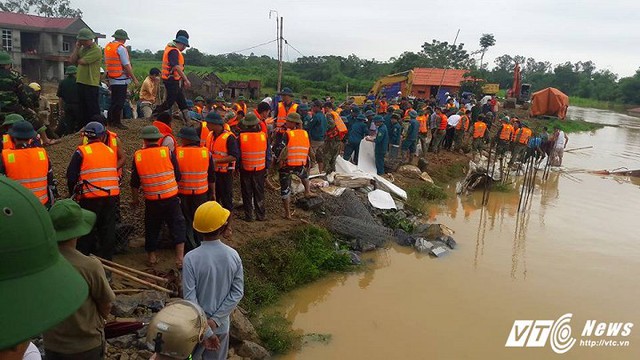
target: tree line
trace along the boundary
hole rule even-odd
[[[453,44],[436,40],[425,42],[417,52],[407,51],[386,61],[359,58],[355,53],[346,57],[333,55],[319,56],[304,56],[283,64],[284,74],[283,85],[294,88],[297,93],[318,94],[329,94],[344,93],[348,83],[350,93],[366,93],[377,79],[383,76],[408,70],[418,67],[452,68],[470,70],[470,75],[484,80],[489,83],[499,83],[501,89],[509,89],[513,82],[513,70],[516,63],[520,64],[522,69],[523,83],[530,83],[534,91],[548,87],[554,87],[571,96],[631,104],[640,104],[640,70],[633,76],[621,78],[616,74],[607,69],[597,69],[594,61],[567,62],[556,64],[526,56],[505,54],[496,58],[492,67],[483,62],[484,55],[496,42],[492,34],[483,34],[479,42],[479,49],[474,51],[467,50],[464,44]],[[185,53],[186,65],[206,67],[217,73],[231,73],[245,78],[252,76],[259,78],[266,87],[275,89],[277,81],[277,60],[268,56],[246,55],[233,53],[218,55],[205,54],[196,48],[190,48]],[[162,61],[162,52],[131,50],[131,59]],[[475,60],[475,55],[480,55],[480,64]]]

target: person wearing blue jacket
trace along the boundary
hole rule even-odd
[[[323,161],[324,157],[323,150],[326,132],[327,130],[327,119],[323,112],[323,104],[320,100],[315,100],[312,105],[312,114],[308,121],[304,122],[304,129],[308,132],[310,140],[310,144],[316,156],[315,157],[320,172],[324,172],[324,166]]]
[[[373,121],[377,128],[377,132],[375,137],[368,137],[368,141],[373,141],[375,144],[375,150],[374,152],[377,175],[384,175],[385,171],[384,164],[384,159],[388,149],[389,143],[389,134],[386,126],[384,123],[384,119],[381,115],[377,115],[373,117]]]
[[[366,124],[365,125],[366,117],[362,114],[361,114],[355,118],[355,123],[353,123],[349,129],[348,134],[348,138],[344,154],[344,159],[349,161],[352,155],[354,155],[354,159],[353,163],[357,164],[358,160],[359,150],[361,140],[368,134],[368,128]]]
[[[407,152],[408,163],[412,163],[414,157],[416,153],[416,145],[418,137],[419,129],[419,124],[417,120],[417,113],[415,110],[411,110],[408,115],[409,117],[409,125],[406,136],[402,144],[402,150]]]
[[[402,132],[403,128],[399,121],[400,119],[400,115],[394,113],[391,117],[391,125],[388,129],[389,134],[390,150],[390,157],[393,159],[398,159],[400,152],[400,147],[402,136]]]

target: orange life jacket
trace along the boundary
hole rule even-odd
[[[448,125],[448,117],[444,114],[440,114],[440,118],[441,118],[440,124],[438,130],[446,130]]]
[[[288,137],[287,148],[287,165],[292,167],[303,166],[307,164],[307,162],[310,146],[310,142],[308,134],[305,130],[298,129],[296,130],[289,130],[286,132]]]
[[[516,132],[514,136],[514,142],[516,141],[521,144],[527,145],[529,140],[532,135],[532,133],[531,129],[524,127],[523,128],[519,128]]]
[[[464,130],[465,132],[468,131],[469,127],[469,123],[470,123],[469,119],[466,115],[462,115],[460,120],[456,126],[456,130]]]
[[[408,117],[409,116],[409,112],[413,110],[413,108],[409,107],[411,108],[409,108],[406,110],[405,111],[403,117],[404,118]]]
[[[236,113],[239,111],[243,111],[243,112],[246,116],[247,112],[247,106],[246,104],[242,105],[238,103],[234,103],[232,107]]]
[[[195,105],[194,107],[197,113],[201,115],[202,115],[203,108],[201,106]]]
[[[242,168],[246,171],[260,171],[266,168],[266,162],[267,140],[265,133],[261,132],[242,132],[239,138],[241,157]]]
[[[276,126],[280,128],[280,127],[284,127],[285,121],[286,123],[287,115],[289,114],[297,112],[298,105],[294,103],[292,103],[290,107],[287,111],[283,102],[278,103],[278,110],[276,120]]]
[[[215,166],[215,172],[226,173],[235,169],[235,162],[225,163],[218,163],[218,160],[223,158],[229,156],[227,146],[227,141],[229,136],[234,136],[230,131],[225,131],[217,137],[211,131],[207,140],[207,149],[211,152],[214,159],[216,161]]]
[[[348,131],[348,130],[341,117],[336,111],[331,111],[331,113],[334,119],[334,122],[338,132],[344,137],[344,136]]]
[[[178,54],[178,66],[184,66],[184,57],[181,51],[174,45],[169,44],[165,48],[162,61],[162,69],[161,76],[163,80],[168,80],[171,78],[175,80],[180,80],[181,78],[177,71],[175,71],[169,63],[169,53],[173,50],[177,50]]]
[[[393,104],[395,105],[391,105],[389,106],[395,110],[399,110],[401,108],[399,107],[401,106],[397,105]]]
[[[79,175],[79,183],[84,183],[81,188],[80,198],[84,199],[116,196],[120,194],[119,182],[119,178],[117,170],[117,154],[108,146],[101,142],[97,141],[86,145],[81,145],[76,149],[82,153],[82,162]]]
[[[47,177],[49,169],[49,159],[46,151],[42,148],[35,148],[13,149],[9,150],[5,149],[2,152],[3,163],[5,168],[5,172],[8,177],[16,181],[28,189],[32,191],[42,204],[46,204],[49,199],[47,188],[48,184]]]
[[[425,134],[423,133],[428,133],[427,118],[427,116],[426,115],[423,115],[416,117],[417,122],[418,120],[419,126],[419,133]]]
[[[174,148],[178,146],[178,143],[175,137],[172,132],[172,128],[168,125],[162,122],[158,121],[153,121],[152,125],[157,127],[162,135],[164,136],[158,140],[158,144],[159,146],[163,146],[163,144],[164,140],[168,137],[172,139],[174,144]]]
[[[136,151],[134,158],[136,169],[141,181],[141,186],[146,200],[160,200],[170,198],[178,194],[178,186],[175,178],[174,167],[171,161],[169,148],[165,146],[153,146]]]
[[[382,100],[379,103],[378,110],[378,114],[386,114],[388,109],[388,104],[386,101]]]
[[[207,139],[210,133],[210,131],[207,127],[207,123],[206,121],[202,121],[201,123],[200,140],[200,146],[206,146]]]
[[[4,134],[2,138],[2,145],[3,143],[2,149],[5,150],[11,150],[15,149],[15,144],[11,138],[10,135],[6,134]]]
[[[227,125],[231,128],[236,127],[239,123],[239,121],[236,116],[228,120]]]
[[[208,184],[209,156],[209,151],[203,146],[198,147],[176,147],[176,157],[181,175],[181,179],[178,183],[178,193],[186,195],[199,195],[207,192],[209,188]]]
[[[487,125],[483,122],[482,121],[478,121],[474,123],[473,138],[475,139],[484,137],[487,129]]]
[[[512,125],[504,123],[503,125],[499,135],[499,139],[502,140],[510,141],[514,130]]]
[[[118,50],[121,46],[124,47],[123,43],[116,41],[112,41],[106,45],[104,50],[104,54],[106,69],[107,76],[112,79],[117,79],[121,78],[125,75],[123,66],[120,58],[118,52]],[[128,51],[127,56],[128,58]]]

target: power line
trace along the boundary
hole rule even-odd
[[[292,45],[285,39],[285,44],[290,47],[295,51],[301,55],[301,56],[305,57],[306,56],[302,53],[296,48]]]
[[[259,44],[254,46],[239,50],[225,53],[221,54],[222,55],[230,54],[235,53],[240,53],[249,50],[253,49],[270,44],[274,42],[278,41],[278,39],[273,39],[273,40]]]

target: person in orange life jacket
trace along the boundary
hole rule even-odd
[[[287,120],[285,124],[286,131],[283,136],[281,144],[275,144],[278,148],[282,149],[279,153],[277,161],[279,170],[279,177],[281,189],[281,196],[283,200],[284,217],[291,220],[290,199],[292,193],[291,184],[291,175],[294,174],[299,177],[304,186],[305,192],[305,197],[311,197],[307,167],[309,164],[309,158],[312,154],[309,137],[306,131],[302,129],[302,120],[297,112],[287,115]]]
[[[216,111],[222,111],[226,114],[227,110],[225,103],[225,99],[219,96],[215,98],[215,106]]]
[[[445,138],[446,133],[448,124],[448,118],[447,116],[440,107],[436,107],[436,114],[439,119],[437,126],[436,137],[431,141],[434,142],[432,149],[435,154],[439,152]]]
[[[485,115],[480,114],[477,121],[473,124],[473,132],[472,149],[474,153],[476,152],[481,153],[484,147],[484,144],[489,135],[488,127],[485,122]]]
[[[240,131],[238,139],[239,145],[239,150],[238,166],[240,177],[241,191],[246,221],[253,221],[254,210],[255,212],[255,218],[260,221],[264,221],[266,213],[264,203],[265,180],[267,169],[271,160],[271,153],[269,149],[269,142],[265,133],[261,131],[260,125],[260,121],[253,113],[249,113],[242,121],[239,127]]]
[[[20,121],[24,121],[24,119],[21,115],[17,114],[8,114],[4,119],[4,120],[0,126],[0,150],[7,149],[11,150],[15,148],[15,145],[8,132],[14,124]]]
[[[133,159],[130,184],[132,192],[131,208],[140,206],[139,191],[141,187],[145,198],[145,250],[148,256],[148,262],[151,267],[158,262],[157,254],[159,234],[163,223],[167,223],[175,246],[175,253],[176,266],[181,267],[184,255],[184,246],[186,230],[185,220],[180,207],[180,201],[178,197],[178,183],[181,179],[181,175],[176,157],[167,147],[157,145],[163,136],[156,126],[150,125],[141,128],[141,137],[144,142],[144,147],[136,152]]]
[[[422,157],[425,157],[428,150],[428,144],[427,142],[429,133],[428,126],[428,120],[431,114],[430,112],[426,112],[422,108],[416,111],[418,115],[416,119],[419,124],[419,129],[418,138],[420,146],[422,153]],[[389,131],[392,129],[388,129]]]
[[[162,66],[162,77],[166,90],[166,98],[164,102],[154,110],[154,114],[158,114],[170,110],[176,102],[184,118],[185,124],[189,124],[190,118],[183,89],[187,90],[191,87],[191,83],[184,72],[184,57],[182,53],[185,49],[189,47],[189,39],[182,34],[166,46],[163,57]]]
[[[281,101],[276,104],[276,108],[275,112],[276,116],[276,128],[281,131],[285,131],[284,127],[287,119],[287,115],[294,112],[297,112],[299,106],[293,102],[293,91],[289,88],[284,87],[278,95],[282,96],[281,97]]]
[[[233,111],[229,111],[224,115],[224,120],[225,124],[224,129],[231,132],[236,136],[239,131],[238,126],[241,119],[237,113]],[[244,117],[244,114],[241,116]]]
[[[230,132],[224,130],[224,120],[216,113],[209,113],[206,118],[207,126],[210,132],[205,145],[209,151],[213,154],[215,165],[216,178],[215,191],[215,199],[225,208],[231,212],[233,208],[233,171],[235,168],[235,163],[239,156],[239,152],[236,137]]]
[[[110,106],[108,112],[108,124],[121,129],[129,128],[122,124],[122,113],[126,99],[128,85],[133,81],[136,87],[140,85],[138,80],[134,74],[128,52],[125,43],[129,38],[127,32],[122,29],[118,29],[112,36],[114,40],[106,45],[104,51],[104,56],[106,67],[106,74],[109,79],[111,98]]]
[[[100,122],[90,122],[82,129],[82,134],[88,143],[79,145],[72,156],[66,171],[67,183],[69,194],[74,195],[82,208],[97,214],[97,220],[93,231],[78,240],[77,249],[85,255],[94,254],[111,261],[115,252],[118,199],[120,191],[117,169],[117,154],[109,146],[104,143],[104,138],[108,136],[106,128]]]
[[[262,102],[258,104],[257,108],[253,110],[253,114],[257,117],[260,122],[259,125],[263,133],[269,134],[270,130],[266,122],[267,118],[269,118],[271,111],[270,105],[266,102]]]
[[[9,149],[3,150],[0,159],[0,174],[5,175],[9,178],[18,182],[33,192],[40,202],[48,208],[53,205],[55,184],[51,163],[44,148],[32,146],[32,141],[37,135],[32,124],[24,120],[15,123],[8,132],[11,141],[14,145],[14,149]]]
[[[232,106],[232,110],[236,112],[237,113],[242,110],[245,115],[248,111],[247,105],[245,100],[244,96],[238,96],[237,101],[237,103],[234,103]]]
[[[497,154],[500,156],[504,155],[508,150],[510,146],[511,138],[514,131],[513,126],[509,123],[509,119],[505,115],[501,119],[501,128],[497,131],[496,136],[497,143],[496,150]]]
[[[514,132],[512,144],[512,156],[509,162],[509,167],[516,161],[523,161],[527,153],[529,141],[533,134],[530,128],[524,123],[520,123],[518,129]]]
[[[117,164],[118,174],[121,178],[123,168],[126,162],[126,155],[124,149],[124,147],[118,134],[107,129],[105,135],[102,139],[102,142],[113,150],[117,155]],[[90,122],[97,122],[101,124],[106,124],[106,119],[103,115],[99,114],[91,117]],[[88,139],[83,136],[83,144],[88,144]]]
[[[206,147],[200,145],[200,137],[196,129],[191,127],[184,127],[178,132],[178,137],[180,141],[180,146],[176,148],[176,157],[182,178],[178,183],[178,191],[182,210],[186,224],[186,236],[185,253],[199,246],[202,240],[202,235],[193,230],[193,222],[195,211],[199,206],[213,198],[213,194],[215,190],[215,169],[212,155]]]
[[[203,97],[201,96],[197,96],[194,100],[195,104],[194,105],[194,111],[195,111],[202,116],[205,106],[205,101]]]
[[[335,162],[342,149],[342,139],[346,134],[346,132],[341,132],[333,119],[340,116],[335,112],[329,112],[327,115],[327,128],[325,143],[323,150],[325,169],[326,174],[335,171]],[[341,123],[344,120],[340,119]]]
[[[162,136],[159,141],[159,145],[168,147],[171,152],[174,152],[177,145],[177,142],[173,134],[173,131],[171,126],[172,116],[167,111],[162,113],[158,114],[155,121],[153,121],[152,125],[158,128]]]
[[[454,143],[456,149],[462,149],[463,144],[464,140],[464,135],[468,132],[470,127],[470,123],[471,111],[469,110],[461,110],[459,113],[461,116],[460,120],[456,126],[455,129]]]

